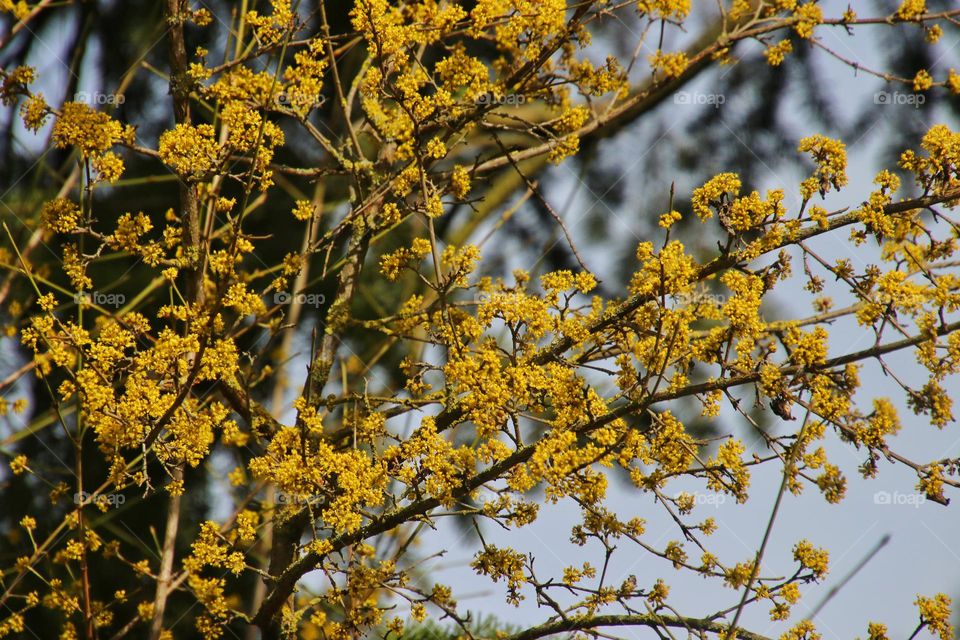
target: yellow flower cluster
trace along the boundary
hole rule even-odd
[[[769,46],[765,49],[764,54],[767,61],[771,66],[776,67],[780,66],[785,59],[786,55],[793,51],[792,41],[785,39],[777,43]]]
[[[892,403],[887,398],[878,398],[873,401],[874,410],[865,423],[861,423],[856,432],[857,440],[870,447],[880,448],[885,446],[885,436],[897,434],[902,426],[896,410]]]
[[[36,77],[36,71],[33,67],[23,65],[7,70],[0,70],[0,79],[2,79],[2,84],[0,84],[0,104],[6,105],[10,105],[14,103],[19,95],[24,94],[28,92],[28,85],[34,81]]]
[[[749,195],[735,199],[724,213],[723,221],[728,228],[737,231],[745,231],[756,227],[768,220],[781,218],[786,212],[783,204],[784,194],[781,189],[767,191],[766,200],[761,199],[758,192],[754,191]]]
[[[25,0],[19,0],[15,2],[12,0],[0,0],[0,12],[9,13],[13,14],[14,18],[19,21],[24,19],[30,12],[30,8],[28,4]]]
[[[779,640],[820,640],[822,636],[816,630],[814,623],[808,620],[803,620],[792,627],[788,631],[781,635]]]
[[[665,53],[658,49],[655,53],[649,56],[650,65],[654,72],[660,72],[667,78],[677,78],[681,76],[686,69],[689,63],[686,53],[682,52]]]
[[[691,4],[690,0],[637,0],[636,5],[636,10],[642,14],[646,14],[652,18],[663,19],[674,18],[681,21],[689,15],[691,8]]]
[[[747,491],[750,483],[750,473],[742,461],[742,456],[745,451],[745,447],[741,441],[734,439],[729,439],[721,445],[711,466],[717,466],[721,471],[717,473],[712,473],[708,478],[707,486],[713,490],[729,493],[735,496],[737,502],[745,502],[748,497]]]
[[[825,576],[829,568],[829,555],[827,551],[814,547],[808,540],[802,540],[794,546],[793,551],[794,558],[802,567],[811,571],[815,579],[818,580]]]
[[[503,98],[495,92],[500,89],[490,81],[490,73],[488,67],[480,60],[467,54],[465,46],[461,43],[457,43],[445,57],[437,62],[435,69],[437,78],[442,82],[442,86],[452,95],[461,94],[463,99],[472,103],[482,96],[490,95],[497,98]]]
[[[92,289],[92,281],[86,274],[87,260],[81,255],[77,245],[68,245],[63,246],[63,268],[64,272],[68,277],[76,290],[81,291]]]
[[[284,77],[287,82],[283,91],[284,103],[298,118],[305,118],[310,111],[319,104],[318,96],[322,96],[324,72],[328,63],[325,53],[325,40],[321,38],[314,38],[310,43],[306,51],[298,51],[294,56],[296,64],[288,67],[284,72]]]
[[[892,202],[892,194],[900,188],[900,178],[895,174],[884,169],[876,177],[873,182],[881,188],[872,192],[866,202],[856,210],[857,215],[868,231],[873,233],[879,238],[894,234],[894,226],[893,219],[885,213],[885,207]],[[858,244],[863,240],[857,240]]]
[[[227,104],[234,101],[242,101],[247,100],[268,109],[276,109],[279,103],[283,105],[286,101],[285,95],[281,101],[281,92],[282,85],[273,74],[265,71],[255,71],[245,66],[236,66],[221,74],[215,81],[201,89],[205,97],[211,100]]]
[[[697,272],[697,264],[693,257],[685,253],[684,245],[678,241],[670,241],[659,254],[654,254],[652,245],[648,242],[638,244],[637,257],[641,264],[641,268],[633,274],[628,290],[636,296],[662,291],[669,294],[686,293]]]
[[[774,608],[770,610],[770,616],[771,620],[784,620],[788,619],[791,610],[791,606],[795,604],[800,600],[801,596],[797,583],[793,582],[789,582],[781,588],[777,594],[784,600],[780,602],[776,602],[775,597],[771,593],[771,598],[775,603]]]
[[[178,124],[174,129],[161,134],[159,141],[159,154],[161,159],[184,178],[198,181],[206,178],[221,163],[220,150],[215,138],[215,130],[211,125],[203,124],[197,126]]]
[[[356,530],[361,524],[363,517],[362,508],[378,506],[382,503],[386,477],[381,463],[375,462],[364,452],[358,450],[336,451],[326,442],[305,442],[298,428],[285,427],[274,435],[265,455],[252,459],[249,468],[254,477],[272,482],[286,494],[307,500],[314,496],[323,496],[327,498],[320,511],[325,526],[337,533]],[[318,433],[323,429],[318,417],[307,411],[305,429]],[[297,404],[306,409],[302,401]]]
[[[729,202],[729,197],[738,195],[741,187],[740,177],[733,173],[722,173],[713,177],[702,186],[693,190],[692,201],[693,212],[703,221],[712,217],[716,209],[723,207]]]
[[[897,19],[907,21],[915,20],[921,17],[926,11],[926,0],[903,0],[894,15]]]
[[[70,233],[80,225],[80,209],[78,205],[70,200],[65,198],[58,198],[47,202],[41,208],[40,215],[41,221],[44,227],[53,232],[60,233]]]
[[[51,113],[51,109],[47,104],[42,93],[35,93],[26,100],[21,107],[20,112],[25,127],[29,130],[35,133],[44,126],[47,119]]]
[[[537,59],[556,34],[563,33],[565,29],[564,23],[567,6],[565,0],[479,0],[471,13],[475,29],[484,28],[491,23],[498,46],[511,56],[514,70],[527,62]],[[513,19],[503,21],[502,17],[513,15]]]
[[[832,188],[838,190],[847,184],[846,166],[847,160],[845,145],[840,141],[820,135],[813,135],[800,140],[797,151],[810,153],[817,165],[817,169],[813,175],[801,183],[800,192],[802,197],[806,200],[810,199],[818,190],[822,197]]]
[[[922,624],[929,628],[930,633],[937,636],[942,640],[951,640],[954,636],[953,626],[950,622],[951,610],[951,598],[941,593],[932,598],[919,596],[915,602],[919,610]]]
[[[912,150],[908,150],[901,154],[900,166],[916,175],[917,182],[923,189],[929,189],[938,194],[957,189],[960,182],[955,169],[960,163],[960,133],[953,132],[947,125],[939,124],[932,127],[924,136],[921,142],[921,148],[928,154],[922,157]]]
[[[267,17],[256,11],[248,11],[245,16],[246,22],[255,29],[259,41],[267,45],[279,43],[289,29],[294,19],[294,15],[290,0],[270,0],[271,13]]]
[[[454,167],[450,180],[451,191],[455,198],[462,200],[466,198],[471,188],[471,180],[469,171],[465,166],[458,165]]]
[[[568,109],[558,118],[554,122],[553,126],[556,132],[562,136],[557,139],[547,158],[550,162],[558,164],[564,159],[576,154],[579,150],[580,139],[576,132],[589,120],[589,110],[585,107],[579,106]]]
[[[403,269],[408,267],[412,268],[413,263],[417,262],[426,256],[431,253],[431,245],[429,241],[423,238],[415,238],[412,243],[410,248],[402,248],[392,253],[383,256],[380,261],[380,265],[381,273],[391,281],[395,281],[400,278]]]
[[[669,212],[661,215],[659,219],[659,226],[668,230],[671,227],[682,218],[682,214],[675,210]]]
[[[933,84],[933,78],[927,70],[921,68],[916,74],[913,80],[913,90],[916,92],[920,92],[928,90]]]
[[[796,327],[790,327],[784,337],[784,342],[792,349],[791,358],[799,364],[808,367],[819,364],[825,361],[827,353],[826,341],[828,336],[826,329],[818,326],[811,332],[805,332]]]
[[[454,447],[438,433],[435,421],[428,416],[422,420],[420,425],[413,435],[397,447],[392,447],[383,454],[384,462],[391,475],[412,490],[417,490],[421,487],[429,495],[445,506],[451,507],[455,502],[454,490],[458,488],[459,479],[476,470],[476,455],[470,447]]]
[[[948,76],[945,82],[946,87],[950,90],[951,94],[955,95],[960,94],[960,75],[955,70],[951,68],[948,73]]]
[[[507,601],[517,605],[523,598],[518,591],[527,580],[524,572],[525,556],[509,548],[500,548],[493,545],[485,546],[484,550],[476,555],[470,566],[479,574],[488,576],[496,582],[505,580],[508,587]]]
[[[666,411],[656,417],[657,427],[650,442],[651,454],[655,456],[661,467],[663,475],[672,475],[682,473],[693,463],[696,449],[692,439],[685,429],[683,424],[670,412]]]
[[[814,28],[823,22],[823,18],[822,9],[820,5],[814,2],[808,2],[796,7],[795,14],[796,23],[793,27],[800,38],[807,39],[813,37]]]
[[[57,118],[53,130],[53,140],[57,147],[62,148],[74,146],[85,156],[93,157],[103,153],[122,140],[126,134],[122,125],[102,112],[96,111],[86,104],[78,102],[68,102],[63,105],[61,116]]]
[[[589,59],[578,61],[572,59],[567,63],[570,68],[571,78],[585,95],[599,97],[605,95],[612,94],[618,97],[625,97],[629,92],[629,85],[625,71],[617,59],[612,56],[608,56],[604,64],[597,69]]]

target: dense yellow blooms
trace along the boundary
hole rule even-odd
[[[951,68],[949,71],[948,76],[945,82],[946,87],[950,90],[951,94],[955,95],[960,94],[960,74],[957,74],[955,70]]]
[[[807,2],[798,6],[795,11],[796,21],[794,28],[799,37],[806,39],[812,37],[814,28],[823,21],[823,15],[821,6],[814,2]]]
[[[200,125],[196,127],[184,124],[179,124],[171,131],[164,132],[160,137],[159,146],[159,153],[162,160],[183,176],[188,178],[201,179],[209,173],[221,162],[219,147],[215,140],[215,129],[210,125]]]
[[[361,451],[336,452],[326,443],[318,443],[310,453],[304,450],[299,429],[285,428],[274,436],[266,455],[252,460],[249,468],[255,477],[271,481],[282,491],[291,496],[307,500],[314,496],[332,496],[321,511],[324,522],[335,531],[354,531],[362,522],[361,506],[378,506],[383,500],[383,487],[386,479],[382,468]],[[319,423],[311,419],[310,423],[319,429]]]
[[[787,54],[793,51],[793,47],[791,41],[786,39],[768,47],[764,52],[765,57],[770,65],[776,67],[782,64]]]
[[[794,559],[804,568],[810,570],[815,578],[819,579],[825,576],[829,568],[829,555],[825,550],[816,548],[809,541],[803,540],[795,545],[793,551]]]
[[[460,165],[455,167],[451,176],[451,190],[455,198],[462,200],[467,197],[471,187],[471,181],[468,169]]]
[[[36,69],[26,65],[20,65],[9,70],[4,70],[0,73],[0,77],[3,81],[0,87],[0,104],[7,105],[13,104],[16,100],[18,95],[28,92],[28,87],[36,78]]]
[[[795,625],[789,630],[780,636],[780,640],[819,640],[823,637],[820,633],[816,632],[814,623],[808,620],[803,620]]]
[[[41,223],[49,230],[60,233],[68,233],[72,231],[79,225],[80,219],[80,210],[77,204],[65,198],[59,198],[45,202],[40,211]]]
[[[919,610],[922,624],[928,628],[931,635],[937,636],[942,640],[948,640],[954,637],[953,627],[950,622],[951,610],[951,599],[943,594],[938,594],[932,598],[919,596],[915,602]]]
[[[24,124],[28,130],[36,132],[43,127],[50,114],[50,109],[46,102],[42,93],[36,93],[28,98],[21,107],[20,111]]]
[[[899,330],[924,376],[908,383],[907,408],[940,429],[953,422],[952,376],[960,372],[960,332],[944,329],[960,309],[960,279],[954,271],[958,238],[924,203],[907,212],[896,200],[902,178],[883,169],[866,199],[834,212],[809,202],[848,185],[845,143],[820,135],[803,137],[796,150],[814,161],[795,208],[782,184],[763,193],[731,170],[714,176],[649,221],[656,233],[638,243],[621,290],[584,268],[498,273],[470,226],[485,221],[495,173],[535,158],[560,164],[644,94],[683,80],[691,65],[726,58],[740,32],[732,26],[710,56],[647,47],[649,68],[588,55],[592,24],[622,8],[606,3],[518,0],[470,2],[358,0],[350,6],[348,31],[330,38],[290,0],[273,0],[236,16],[225,63],[208,65],[213,47],[196,49],[183,73],[191,113],[150,141],[136,140],[132,128],[79,101],[53,106],[31,89],[37,71],[25,66],[3,71],[2,99],[35,132],[52,116],[54,145],[75,150],[84,171],[81,187],[37,204],[31,223],[58,237],[56,275],[4,249],[0,261],[29,285],[4,335],[18,336],[40,381],[49,384],[66,431],[83,425],[85,456],[102,455],[100,489],[57,515],[68,534],[53,541],[47,513],[15,514],[24,555],[4,571],[44,578],[46,593],[14,591],[27,610],[41,604],[67,615],[62,637],[80,637],[83,604],[97,628],[150,623],[158,613],[149,596],[118,590],[115,605],[85,601],[79,586],[51,576],[80,574],[93,553],[146,583],[159,580],[157,559],[105,538],[105,525],[88,517],[139,491],[167,500],[199,491],[198,475],[229,489],[230,516],[181,525],[194,534],[188,555],[177,558],[178,594],[200,604],[192,622],[204,638],[216,638],[251,618],[240,584],[263,584],[276,607],[267,614],[290,636],[344,638],[397,634],[436,613],[458,619],[452,589],[425,583],[407,554],[441,516],[460,515],[482,533],[469,567],[503,587],[509,603],[564,592],[570,621],[622,605],[668,611],[669,586],[661,579],[617,578],[579,559],[546,579],[523,551],[482,540],[488,521],[509,531],[532,524],[556,502],[582,509],[569,539],[583,548],[642,549],[678,571],[691,571],[767,601],[771,620],[787,621],[805,582],[826,577],[830,555],[803,539],[792,548],[798,575],[776,582],[753,560],[720,558],[704,544],[724,520],[703,516],[704,506],[749,500],[753,466],[787,459],[786,487],[795,494],[813,486],[828,503],[844,499],[850,465],[830,452],[838,439],[864,456],[859,472],[870,478],[909,422],[893,398],[863,398],[858,364],[830,356],[850,351],[827,331],[834,318],[847,317],[882,346]],[[769,66],[790,65],[789,54],[828,25],[817,2],[735,0],[727,17],[771,29],[760,37]],[[959,199],[960,134],[938,124],[900,158],[900,169],[944,210]],[[129,154],[142,154],[176,174],[179,202],[108,211],[93,188],[123,188]],[[611,511],[607,494],[624,479],[683,532],[653,539],[643,518]],[[805,241],[846,225],[854,243],[878,242],[875,264],[820,259]],[[680,30],[697,5],[687,0],[640,0],[623,4],[646,29]],[[804,279],[815,314],[800,321],[778,321],[769,295],[791,276]],[[936,460],[911,465],[919,492],[942,503],[956,482],[956,465]],[[70,486],[21,453],[11,453],[9,467],[17,481],[49,481],[53,503],[69,503]],[[950,636],[949,598],[917,598],[922,624],[944,640]],[[131,259],[144,290],[115,299],[106,259]],[[767,454],[727,426],[732,417],[757,427],[753,407],[783,421],[763,433]],[[702,222],[718,217],[721,246],[676,240],[693,214]],[[960,90],[954,70],[940,83],[926,70],[900,82],[918,91]],[[287,139],[316,151],[316,166],[288,167]],[[907,0],[888,21],[925,21],[926,3]],[[294,218],[273,229],[259,209],[275,199]],[[0,624],[0,636],[22,633],[23,613],[15,606]],[[188,9],[181,18],[201,29],[218,18],[207,9]],[[297,318],[318,328],[292,345],[283,339]],[[299,579],[312,570],[328,579],[318,591],[297,592]],[[819,638],[811,622],[801,622],[781,636],[787,640]],[[0,8],[22,19],[30,6],[3,0]],[[0,416],[34,408],[0,399]],[[870,640],[885,638],[887,628],[872,622]],[[545,196],[526,174],[527,195]],[[706,422],[721,430],[720,437],[703,437]],[[304,237],[278,239],[292,224]]]
[[[801,184],[800,193],[805,200],[811,198],[815,192],[819,191],[822,197],[831,188],[838,190],[847,184],[846,167],[847,163],[846,148],[842,142],[818,134],[801,139],[797,149],[801,152],[810,153],[817,165],[815,173]]]
[[[917,72],[913,80],[913,90],[919,92],[925,91],[933,85],[933,78],[927,70],[923,69]]]
[[[730,195],[738,196],[741,186],[741,181],[735,173],[722,173],[712,178],[702,186],[693,191],[692,200],[693,210],[702,221],[711,218],[715,210],[728,204]]]
[[[926,152],[926,156],[920,156],[912,150],[905,151],[900,157],[900,167],[915,174],[918,184],[923,187],[933,189],[937,193],[956,188],[957,180],[947,168],[954,165],[960,158],[960,133],[952,132],[947,125],[939,124],[934,126],[924,135],[920,147]]]
[[[29,14],[30,10],[28,3],[24,0],[19,0],[15,3],[14,0],[0,0],[0,11],[7,13],[12,13],[17,20],[22,20]]]
[[[682,75],[689,63],[686,54],[682,52],[665,53],[659,50],[649,57],[650,64],[654,71],[663,73],[668,78],[676,78]]]
[[[926,0],[903,0],[894,15],[901,20],[914,20],[923,15],[926,11]]]
[[[85,156],[94,156],[106,151],[123,139],[125,131],[122,125],[105,114],[94,110],[86,104],[77,102],[68,102],[63,105],[62,114],[57,119],[53,129],[53,140],[58,147],[63,148],[74,146]]]
[[[684,19],[690,13],[691,7],[691,0],[637,0],[636,7],[637,11],[659,19],[668,18]]]

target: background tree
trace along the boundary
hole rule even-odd
[[[846,149],[837,138],[787,133],[779,115],[799,82],[814,123],[839,134],[862,128],[863,114],[844,128],[817,85],[812,49],[881,77],[928,110],[960,90],[960,75],[934,65],[928,50],[960,12],[911,0],[864,16],[786,0],[696,6],[681,0],[628,2],[319,3],[283,1],[197,4],[168,0],[162,3],[4,3],[3,70],[4,277],[0,290],[8,332],[2,388],[13,400],[10,436],[4,439],[2,633],[53,637],[388,636],[430,615],[476,637],[495,633],[456,605],[457,591],[420,575],[417,539],[448,515],[477,532],[472,570],[506,586],[507,600],[533,599],[544,608],[542,624],[499,630],[518,639],[621,627],[758,638],[741,624],[745,608],[768,608],[773,620],[787,620],[803,586],[826,575],[828,554],[797,535],[794,574],[782,576],[762,564],[782,494],[814,486],[832,503],[843,499],[847,477],[823,446],[835,439],[858,451],[867,478],[886,460],[911,469],[927,499],[946,504],[958,477],[957,459],[917,460],[887,444],[901,427],[895,400],[858,393],[861,368],[875,364],[902,386],[902,401],[938,429],[953,421],[947,379],[960,369],[956,250],[959,136],[945,125],[901,131],[867,201],[830,206],[848,185]],[[587,265],[599,257],[572,234],[552,193],[571,169],[611,207],[627,197],[608,171],[615,142],[663,132],[679,93],[719,72],[726,100],[737,100],[749,149],[731,143],[708,100],[693,137],[636,165],[650,186],[694,172],[705,179],[657,191],[642,207],[650,232],[601,283]],[[698,496],[671,488],[684,479],[741,503],[749,499],[751,468],[780,464],[783,482],[761,546],[748,558],[720,558],[709,550],[716,522],[695,512]],[[569,535],[595,555],[546,577],[524,553],[486,542],[480,524],[522,528],[559,502],[576,504],[583,517]],[[674,610],[665,579],[610,581],[607,570],[620,554],[646,553],[735,590],[734,605],[719,601],[710,614]],[[608,484],[619,480],[655,498],[682,538],[663,545],[644,538],[645,522],[607,503]],[[884,71],[866,69],[817,36],[827,30],[851,36],[867,26],[897,34]],[[828,279],[839,282],[807,315],[780,321],[764,298],[801,280],[807,291],[821,295]],[[755,192],[758,168],[784,155],[813,168],[799,183]],[[811,244],[829,233],[879,255],[875,266],[825,258]],[[848,316],[876,338],[859,350],[829,349],[827,326]],[[919,629],[950,638],[948,597],[918,597]],[[763,453],[748,452],[720,415],[722,410],[751,426],[765,441]],[[921,380],[901,377],[884,357],[906,349],[927,371]],[[807,620],[783,627],[787,638],[815,637]],[[612,235],[598,214],[595,239]]]

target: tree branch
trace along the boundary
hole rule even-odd
[[[182,222],[181,243],[188,265],[184,272],[188,305],[202,305],[204,296],[199,215],[199,200],[195,187],[180,179],[179,190]],[[188,60],[183,27],[185,3],[180,0],[167,0],[165,10],[168,27],[168,49],[171,67],[170,80],[170,92],[173,98],[175,120],[179,124],[191,123],[189,87],[187,76]],[[161,637],[166,603],[172,590],[171,585],[181,507],[181,499],[178,491],[170,495],[153,612],[149,635],[150,640],[157,640]],[[182,465],[177,465],[173,473],[173,482],[182,482],[183,475]],[[198,371],[203,349],[200,354],[192,354],[197,360],[193,368]],[[188,393],[192,380],[188,380],[183,392]],[[184,330],[190,332],[189,322]],[[159,425],[153,433],[159,434]]]
[[[713,620],[652,613],[650,614],[620,615],[597,615],[580,618],[574,618],[541,624],[513,635],[508,636],[503,640],[530,640],[572,631],[582,631],[595,629],[599,627],[648,627],[654,629],[670,627],[720,634],[725,638],[740,638],[744,640],[771,640],[767,637],[744,629],[732,630],[729,626]]]

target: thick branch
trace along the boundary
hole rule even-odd
[[[189,66],[184,34],[184,12],[187,3],[177,0],[167,0],[165,9],[168,26],[168,49],[171,67],[170,76],[170,93],[173,99],[174,115],[177,124],[191,124]],[[182,223],[182,234],[181,239],[187,266],[185,272],[187,300],[191,302],[201,302],[203,297],[202,251],[199,220],[199,200],[195,186],[180,179],[179,188]]]
[[[543,624],[506,637],[505,640],[530,640],[573,631],[582,631],[605,627],[646,627],[657,629],[669,627],[720,634],[724,634],[724,638],[740,638],[744,640],[770,640],[767,637],[741,628],[732,633],[729,626],[713,620],[650,613],[635,615],[598,615],[581,618],[573,618]]]
[[[188,265],[184,271],[187,301],[191,305],[201,305],[204,297],[198,198],[195,187],[181,180],[179,186],[182,223],[181,243]],[[189,86],[187,82],[188,59],[184,37],[183,14],[185,4],[178,0],[167,0],[165,10],[168,27],[168,49],[171,67],[170,80],[170,92],[173,98],[175,119],[178,124],[190,124],[190,109]],[[178,492],[174,492],[169,499],[160,567],[154,603],[154,612],[149,634],[150,640],[157,640],[162,636],[165,608],[170,594],[181,507],[181,500]],[[183,473],[182,467],[178,465],[173,472],[174,481],[182,481]],[[198,366],[202,354],[194,354]]]

